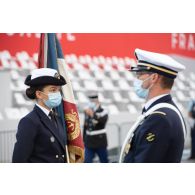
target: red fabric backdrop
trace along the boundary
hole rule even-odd
[[[130,57],[134,57],[133,53],[135,48],[139,48],[168,54],[176,54],[188,57],[195,58],[195,33],[158,33],[83,33],[64,34],[57,34],[61,42],[64,54],[68,54],[73,53],[79,55],[83,55],[88,54],[93,56],[102,55],[107,56]],[[38,52],[39,42],[39,34],[31,33],[32,34],[22,33],[17,33],[13,34],[2,33],[0,36],[0,51],[9,50],[12,55],[15,55],[16,52],[27,51],[31,55]]]

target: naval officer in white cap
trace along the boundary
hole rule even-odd
[[[61,122],[59,117],[54,114],[54,108],[61,104],[62,98],[60,91],[61,86],[66,84],[65,80],[56,70],[48,68],[42,68],[33,70],[31,75],[26,77],[25,84],[30,87],[26,89],[26,93],[27,97],[33,100],[36,100],[36,104],[33,111],[20,120],[16,137],[17,140],[15,144],[12,160],[12,162],[19,163],[62,163],[66,162],[65,146],[66,142],[66,138],[64,130]]]
[[[174,80],[179,72],[185,69],[185,67],[167,55],[136,49],[135,51],[135,55],[137,59],[137,67],[131,67],[131,71],[136,73],[136,79],[134,82],[134,88],[135,92],[139,97],[144,98],[146,102],[141,115],[129,131],[122,147],[119,162],[132,163],[175,163],[181,161],[184,145],[185,133],[186,135],[185,123],[181,113],[173,101],[170,94],[174,83]]]

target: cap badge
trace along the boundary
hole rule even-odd
[[[59,73],[55,73],[54,78],[60,79],[60,77]]]

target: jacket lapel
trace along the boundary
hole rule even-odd
[[[60,140],[60,137],[61,133],[59,136],[58,130],[51,121],[46,115],[39,107],[35,106],[34,109],[38,114],[39,115],[42,122],[55,137],[56,139],[60,144],[63,148],[63,150],[65,146],[62,140],[61,138]],[[59,121],[57,120],[58,122],[56,123],[59,123]]]

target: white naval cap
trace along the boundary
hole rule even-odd
[[[135,49],[135,55],[138,61],[137,66],[138,67],[131,67],[131,71],[143,71],[156,72],[167,77],[172,78],[176,78],[176,77],[178,73],[179,72],[185,69],[185,66],[184,66],[169,56],[168,55],[152,52],[147,51],[139,49]]]
[[[31,75],[28,75],[25,81],[25,84],[29,86],[47,85],[65,85],[66,83],[66,82],[63,76],[60,75],[57,71],[57,70],[49,68],[39,68],[41,69],[36,69],[32,71]]]
[[[57,70],[49,68],[41,68],[39,69],[34,69],[31,73],[31,79],[33,79],[44,76],[49,76],[53,77],[58,74]]]

